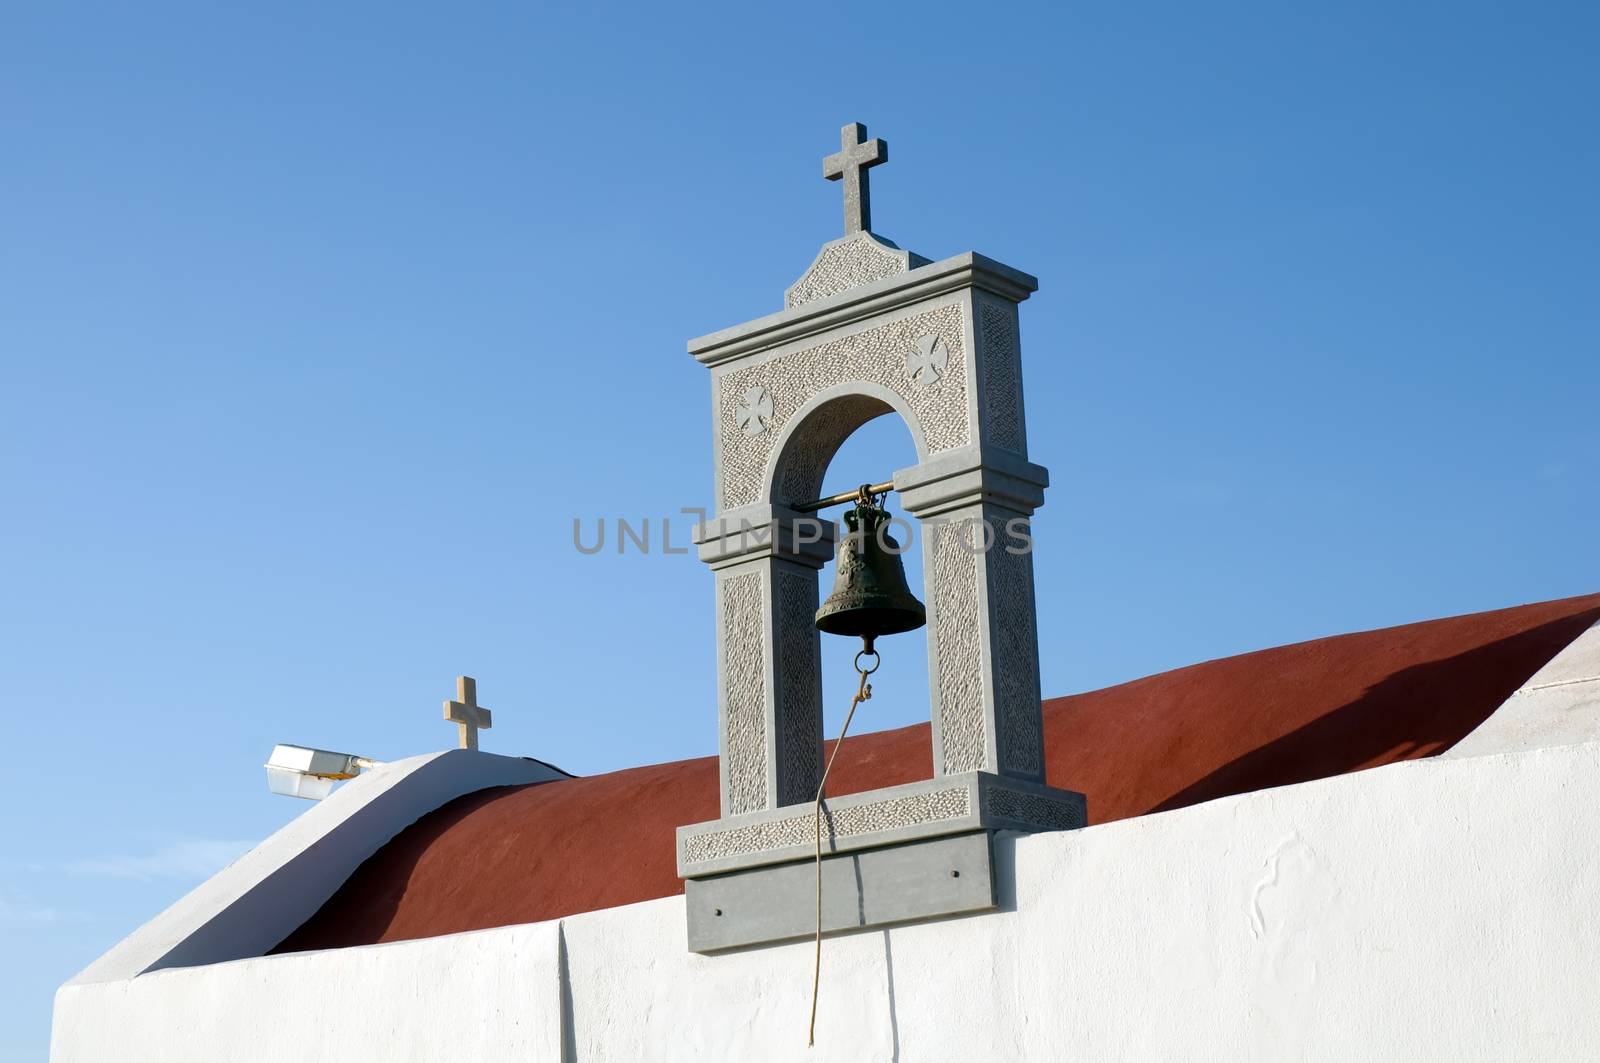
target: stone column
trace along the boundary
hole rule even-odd
[[[820,642],[813,620],[818,604],[818,570],[833,557],[835,532],[831,522],[779,506],[760,504],[732,509],[696,528],[701,557],[715,572],[716,587],[721,815],[725,817],[813,800],[822,770],[822,707],[820,691]]]
[[[1048,471],[1009,451],[986,447],[965,447],[896,474],[895,483],[903,507],[922,521],[925,582],[929,620],[929,659],[934,773],[945,776],[975,770],[1039,782],[1045,777],[1030,517],[1043,500]]]

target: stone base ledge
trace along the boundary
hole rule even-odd
[[[995,910],[997,898],[990,832],[982,831],[916,841],[824,857],[821,867],[821,931],[827,935]],[[707,953],[812,937],[818,929],[817,898],[818,870],[810,859],[688,880],[685,884],[688,947],[693,952]]]
[[[906,841],[984,830],[1035,832],[1074,829],[1086,824],[1085,798],[1082,794],[987,772],[975,771],[828,799],[823,806],[822,849],[825,854],[874,848]],[[677,871],[687,879],[802,859],[816,852],[813,806],[808,802],[679,827],[677,834]]]

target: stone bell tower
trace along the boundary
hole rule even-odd
[[[696,531],[700,554],[716,577],[721,820],[679,828],[678,869],[687,882],[690,949],[706,951],[809,935],[813,929],[813,801],[822,772],[822,696],[817,629],[818,572],[834,555],[833,529],[795,508],[819,495],[827,465],[846,438],[869,419],[897,414],[911,431],[919,463],[892,476],[900,508],[922,521],[933,754],[930,780],[827,800],[824,828],[825,929],[840,930],[994,908],[991,838],[996,830],[1056,830],[1084,825],[1083,795],[1046,786],[1029,516],[1042,504],[1048,471],[1028,460],[1017,306],[1038,288],[1035,278],[970,251],[933,263],[870,232],[869,168],[887,161],[887,145],[852,123],[843,127],[840,151],[824,159],[823,175],[844,185],[845,236],[827,243],[784,296],[784,310],[689,342],[689,352],[711,371],[716,513]]]

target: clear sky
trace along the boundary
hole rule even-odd
[[[581,773],[715,752],[711,576],[694,559],[659,552],[659,518],[710,501],[709,374],[684,353],[684,340],[769,312],[840,223],[839,188],[819,176],[842,122],[859,119],[892,144],[892,162],[872,172],[876,230],[932,259],[976,249],[1042,279],[1022,315],[1031,451],[1054,479],[1036,527],[1044,692],[1054,696],[1286,641],[1600,590],[1600,298],[1596,298],[1598,19],[1590,4],[1391,4],[670,6],[603,9],[580,5],[9,5],[0,39],[0,704],[8,738],[0,785],[0,1061],[42,1059],[52,988],[203,877],[307,806],[267,794],[260,764],[277,740],[395,759],[452,743],[439,706],[465,671],[496,716],[485,749],[540,757]],[[926,715],[921,639],[893,640],[864,728],[905,724]],[[887,420],[853,438],[829,475],[844,487],[912,463],[909,436]],[[577,554],[572,521],[652,517],[652,555]],[[836,720],[851,688],[835,648],[826,678]]]

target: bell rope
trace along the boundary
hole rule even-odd
[[[814,809],[815,824],[816,924],[813,987],[808,1035],[808,1047],[814,1046],[815,1025],[820,981],[820,963],[823,923],[822,918],[822,808],[826,783],[833,764],[837,757],[857,707],[872,696],[872,689],[868,679],[877,669],[881,661],[870,640],[863,638],[865,648],[856,655],[854,663],[859,676],[859,683],[834,748],[828,759],[818,787]],[[872,656],[872,665],[870,669],[863,667],[862,657]]]

